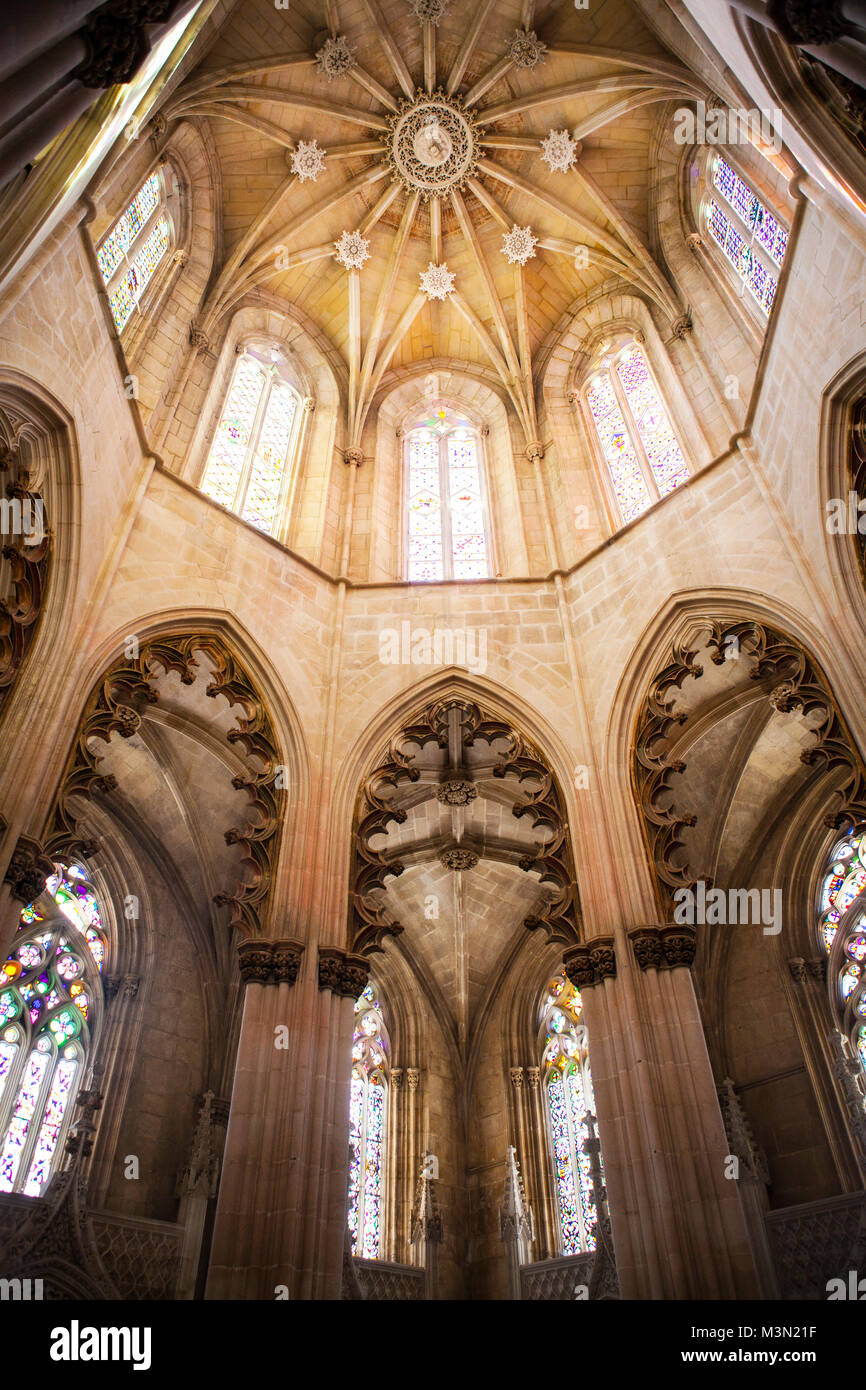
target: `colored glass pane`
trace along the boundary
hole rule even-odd
[[[782,265],[787,247],[788,235],[786,230],[761,202],[753,191],[736,173],[724,159],[718,157],[714,163],[713,184],[778,266]]]
[[[241,516],[268,534],[272,533],[276,522],[285,466],[297,404],[297,397],[289,388],[276,380],[271,386],[264,418],[258,436],[250,479]]]
[[[409,443],[408,522],[408,579],[414,582],[441,580],[444,576],[442,521],[438,438],[426,433],[412,438]]]
[[[712,199],[707,222],[709,231],[737,273],[747,286],[764,313],[769,314],[773,303],[777,286],[777,279],[769,273],[717,202]]]
[[[109,281],[125,255],[158,205],[159,197],[159,176],[155,173],[150,175],[117,222],[109,235],[97,250],[97,258],[105,283]]]
[[[353,1255],[374,1260],[379,1254],[381,1230],[383,1153],[385,1119],[386,1089],[383,1067],[386,1059],[387,1037],[379,1003],[372,986],[368,985],[355,1004],[356,1023],[353,1040],[353,1067],[350,1088],[350,1161],[348,1221]]]
[[[43,1083],[51,1064],[50,1049],[45,1051],[35,1049],[29,1057],[0,1155],[0,1191],[12,1192],[29,1130],[38,1104]]]
[[[118,331],[122,330],[170,244],[170,231],[167,219],[161,216],[156,222],[144,240],[133,264],[120,281],[110,297],[110,306]]]
[[[593,378],[587,391],[587,403],[592,414],[604,457],[609,469],[614,491],[623,519],[626,523],[632,521],[650,506],[652,500],[611,381],[605,372]]]
[[[73,1082],[77,1068],[77,1061],[73,1059],[60,1061],[55,1069],[43,1118],[36,1141],[27,1178],[22,1190],[26,1196],[39,1196],[50,1174],[51,1161],[55,1152],[63,1119],[72,1091]]]
[[[489,574],[479,465],[474,437],[466,431],[457,431],[447,439],[447,459],[452,543],[453,577],[457,579],[487,578]]]
[[[594,1106],[584,1028],[581,1022],[582,1002],[580,994],[562,973],[550,982],[543,1011],[545,1084],[556,1182],[559,1220],[563,1254],[570,1255],[595,1248],[594,1226],[597,1218],[591,1162],[583,1144],[590,1136],[589,1116]]]
[[[688,469],[675,435],[667,412],[657,390],[641,348],[636,345],[618,362],[617,372],[660,494],[664,496],[688,478]]]
[[[266,379],[266,371],[262,364],[249,354],[244,354],[238,361],[225,409],[211,449],[201,489],[220,504],[230,508],[234,506],[238,495],[242,472],[252,435],[253,426]]]

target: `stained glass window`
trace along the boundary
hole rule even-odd
[[[764,313],[768,315],[772,307],[779,279],[762,258],[759,247],[776,267],[782,267],[787,247],[788,232],[761,202],[753,191],[720,155],[713,162],[712,181],[722,200],[710,197],[706,220],[710,234]]]
[[[298,410],[298,396],[280,377],[275,363],[266,364],[253,352],[245,351],[237,362],[225,407],[210,450],[201,486],[204,492],[222,505],[234,511],[262,531],[272,535],[277,527]]]
[[[375,1259],[380,1255],[383,1190],[383,1165],[387,1090],[388,1042],[381,1008],[373,984],[369,984],[356,1002],[350,1093],[350,1161],[348,1219],[352,1253],[365,1259]]]
[[[105,934],[96,896],[82,868],[62,865],[48,878],[43,896],[22,910],[17,943],[2,968],[0,996],[0,1191],[40,1196],[61,1154],[61,1140],[75,1094],[82,1082],[84,1065],[102,996],[99,978],[105,955]]]
[[[637,343],[632,343],[606,358],[587,385],[586,400],[610,476],[613,491],[623,522],[631,522],[660,497],[668,494],[689,477],[688,466],[642,349]]]
[[[594,1228],[597,1215],[590,1160],[583,1148],[584,1141],[590,1137],[589,1115],[594,1116],[594,1100],[580,994],[562,973],[550,981],[542,1011],[543,1068],[558,1207],[559,1224],[563,1256],[595,1249],[596,1239]]]
[[[476,430],[443,407],[411,432],[406,441],[407,578],[413,582],[434,582],[438,580],[488,578],[489,563],[485,504]]]
[[[163,209],[165,204],[163,174],[153,173],[147,179],[96,252],[103,279],[108,289],[110,306],[118,331],[122,331],[171,243],[171,226]]]
[[[822,944],[829,958],[829,984],[840,1030],[850,1045],[852,1055],[860,1060],[864,1070],[861,1085],[866,1096],[866,988],[866,844],[866,827],[861,826],[838,837],[829,852],[822,870],[817,907],[817,925]]]

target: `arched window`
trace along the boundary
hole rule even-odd
[[[849,1039],[866,1071],[866,897],[858,901],[866,888],[866,830],[861,828],[840,837],[832,847],[822,877],[818,907],[818,926],[829,958],[831,993],[836,1006],[841,1030]]]
[[[594,1102],[581,997],[563,972],[550,982],[542,1011],[543,1079],[557,1195],[562,1254],[571,1255],[595,1249],[594,1225],[597,1217],[590,1161],[583,1149],[583,1141],[590,1136],[587,1116],[594,1113]]]
[[[102,1008],[101,974],[105,953],[105,935],[95,894],[81,868],[58,866],[58,872],[47,880],[45,895],[22,911],[17,945],[2,967],[0,989],[0,1191],[39,1197],[63,1154],[63,1140],[75,1095],[83,1081],[85,1064]]]
[[[705,199],[704,220],[709,234],[765,315],[770,314],[778,283],[778,272],[782,265],[787,247],[788,231],[763,204],[751,188],[721,155],[715,155],[708,168],[708,181],[712,190]]]
[[[288,461],[295,445],[299,416],[299,396],[283,375],[283,358],[275,346],[268,355],[263,349],[246,348],[237,359],[227,399],[208,457],[201,485],[204,493],[269,535],[276,531],[289,475]]]
[[[372,984],[368,984],[355,1005],[355,1024],[353,1041],[350,1101],[351,1148],[348,1221],[351,1237],[352,1253],[362,1258],[376,1259],[380,1252],[385,1127],[387,1094],[388,1040],[380,1005]]]
[[[490,572],[487,513],[477,431],[469,423],[443,408],[408,433],[405,442],[406,576],[412,583],[487,578]]]
[[[172,243],[174,235],[172,221],[168,210],[164,169],[149,175],[111,231],[98,247],[96,253],[102,276],[108,291],[111,310],[118,332],[122,331],[135,310],[140,308],[141,297]]]
[[[605,356],[585,387],[585,397],[607,468],[615,502],[624,523],[632,521],[662,496],[666,495],[688,478],[689,469],[641,345],[633,341]]]

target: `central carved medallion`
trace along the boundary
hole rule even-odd
[[[418,93],[413,100],[405,100],[396,114],[389,119],[389,133],[384,139],[387,162],[395,178],[399,179],[407,190],[420,193],[424,199],[443,196],[463,186],[467,178],[475,172],[478,148],[475,116],[465,109],[461,101],[438,90],[434,93]]]

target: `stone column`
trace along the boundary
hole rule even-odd
[[[302,1047],[304,1028],[300,992],[296,985],[304,947],[298,942],[254,939],[242,941],[237,952],[245,995],[222,1174],[219,1189],[206,1298],[274,1299],[277,1286],[287,1286],[292,1297],[292,1273],[286,1257],[289,1231],[288,1177],[298,1158],[298,1135],[295,1119],[305,1077]]]
[[[728,1146],[689,966],[695,954],[694,930],[686,927],[660,926],[618,932],[616,939],[599,938],[566,952],[567,977],[582,991],[618,1275],[624,1299],[739,1299],[759,1296],[759,1286],[736,1183],[725,1178]]]

